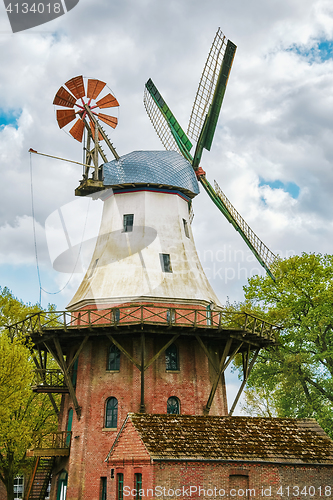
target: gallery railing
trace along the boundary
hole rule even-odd
[[[78,311],[40,312],[33,315],[20,322],[7,327],[11,335],[24,334],[22,335],[42,334],[47,331],[58,329],[65,331],[106,327],[112,327],[119,328],[123,326],[140,325],[162,325],[178,327],[198,328],[240,331],[274,341],[281,327],[272,324],[250,313],[238,311],[216,310],[188,307],[171,307],[160,305],[141,305],[128,305],[105,309],[82,309]]]

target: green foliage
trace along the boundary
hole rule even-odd
[[[15,476],[28,471],[31,466],[31,462],[25,459],[26,450],[32,446],[34,433],[45,434],[56,431],[57,427],[57,419],[47,395],[38,395],[32,392],[31,388],[34,376],[34,367],[28,343],[24,337],[10,337],[5,326],[23,319],[39,310],[37,305],[25,305],[14,297],[8,289],[4,288],[0,293],[0,427],[0,478],[6,487],[8,500],[13,499],[13,484]]]
[[[282,326],[279,347],[262,350],[250,376],[246,409],[251,408],[251,400],[266,393],[266,401],[272,414],[283,417],[314,417],[329,435],[333,436],[333,292],[333,255],[302,254],[279,262],[275,274],[277,278],[275,283],[268,277],[255,276],[249,279],[248,285],[244,288],[247,307],[253,308],[269,321]]]
[[[0,331],[4,329],[8,325],[13,324],[20,321],[33,314],[41,310],[38,304],[33,305],[29,304],[27,305],[13,296],[9,289],[5,287],[3,290],[0,286]]]

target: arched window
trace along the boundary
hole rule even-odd
[[[174,397],[170,397],[167,402],[167,414],[180,414],[180,404],[179,399],[173,396]]]
[[[67,473],[66,471],[62,471],[59,476],[58,480],[57,499],[58,500],[64,500],[66,499],[67,483]]]
[[[179,370],[178,350],[176,345],[172,344],[166,349],[165,354],[166,366],[166,370],[171,371],[175,371]]]
[[[107,400],[106,404],[105,417],[105,427],[108,428],[115,428],[117,427],[118,407],[118,402],[116,398],[112,397]]]
[[[120,370],[120,351],[116,345],[112,344],[110,347],[109,352],[107,369],[110,370]]]

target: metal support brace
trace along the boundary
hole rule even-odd
[[[244,357],[243,360],[243,381],[236,396],[232,406],[229,412],[230,417],[233,413],[246,383],[250,374],[256,360],[260,350],[260,348],[258,348],[255,352],[250,364],[249,366],[249,348],[246,357],[245,364],[244,361]]]
[[[109,139],[105,132],[96,119],[94,115],[91,111],[88,105],[87,104],[84,106],[86,111],[92,122],[96,125],[97,122],[98,131],[102,136],[105,142],[114,156],[116,160],[119,160],[119,156]],[[96,148],[96,144],[95,142],[95,146]],[[98,145],[98,140],[97,143]]]
[[[98,146],[99,134],[97,121],[95,122],[94,133],[94,140],[95,144],[94,155],[94,163],[95,169],[93,177],[97,182],[98,178]]]

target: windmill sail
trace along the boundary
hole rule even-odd
[[[168,150],[174,150],[184,155],[187,159],[191,160],[192,157],[189,154],[192,144],[181,127],[151,79],[149,79],[145,85],[144,98],[144,102],[145,108],[157,134],[165,148]]]
[[[259,262],[265,269],[271,278],[275,280],[273,272],[274,266],[277,261],[277,257],[260,239],[250,227],[228,199],[219,186],[216,181],[214,181],[215,191],[205,178],[202,183],[202,184],[214,202],[242,237]]]
[[[197,140],[196,148],[192,165],[196,171],[201,160],[203,149],[210,150],[215,132],[224,96],[230,73],[236,49],[236,45],[225,37],[219,28],[217,32],[210,52],[202,75],[189,122],[188,134]]]
[[[151,79],[146,82],[144,96],[144,104],[148,115],[162,143],[167,150],[174,150],[180,153],[191,163],[193,168],[197,171],[201,159],[203,148],[210,150],[232,64],[236,49],[235,45],[223,35],[220,28],[217,32],[202,75],[189,123],[188,133],[197,143],[194,158],[190,152],[192,145],[190,141]],[[215,190],[207,180],[205,174],[198,174],[198,179],[214,203],[239,233],[260,263],[274,281],[273,268],[277,258],[258,237],[237,211],[215,182]]]
[[[219,28],[216,34],[210,51],[200,80],[199,85],[192,110],[187,131],[188,136],[197,141],[203,126],[206,114],[208,113],[209,107],[212,101],[214,92],[221,67],[227,43],[227,39]]]

